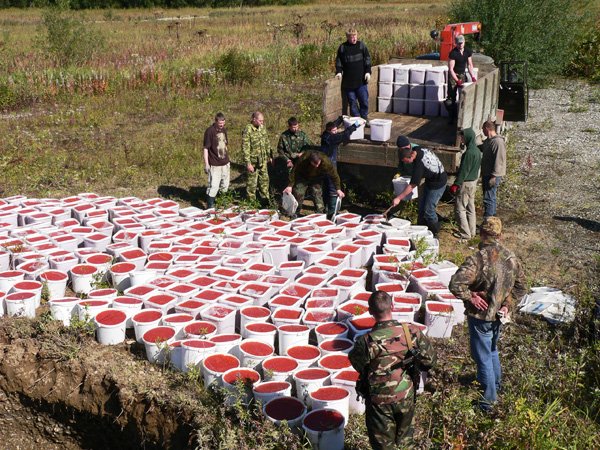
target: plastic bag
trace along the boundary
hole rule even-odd
[[[288,193],[284,192],[282,196],[282,209],[285,211],[287,215],[291,216],[295,214],[298,207],[298,203],[294,196],[290,193]]]

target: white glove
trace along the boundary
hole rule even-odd
[[[370,81],[371,75],[370,73],[366,73],[364,78],[367,83]]]
[[[340,80],[342,79],[342,75],[341,73],[337,73],[335,76],[336,79]]]

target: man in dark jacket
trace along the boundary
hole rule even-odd
[[[494,123],[490,121],[486,121],[483,125],[482,131],[487,138],[482,145],[482,155],[481,170],[483,193],[484,217],[495,216],[497,207],[497,190],[506,174],[506,162],[507,156],[506,143],[503,137],[497,134]]]
[[[288,186],[283,192],[286,193],[293,193],[301,209],[306,191],[310,187],[315,204],[316,210],[319,214],[324,211],[324,207],[322,187],[324,181],[328,178],[330,178],[335,189],[335,195],[330,198],[328,204],[328,216],[334,213],[337,198],[344,198],[345,195],[341,189],[341,181],[336,169],[327,156],[320,152],[316,151],[305,152],[305,153],[295,166],[290,174]]]
[[[361,117],[366,120],[368,119],[368,85],[371,75],[371,58],[368,50],[365,44],[358,40],[358,34],[356,29],[352,28],[346,32],[347,41],[340,45],[337,52],[336,65],[336,78],[341,79],[341,86],[343,91],[347,98],[350,108],[350,115],[353,117]],[[359,104],[357,107],[357,100]]]
[[[351,134],[357,129],[359,124],[358,121],[346,128],[340,133],[339,128],[342,122],[341,115],[336,121],[332,121],[327,123],[324,131],[321,136],[321,150],[331,161],[335,165],[337,165],[337,154],[339,145],[349,140]]]
[[[376,450],[383,449],[407,448],[411,443],[413,430],[413,422],[416,398],[415,393],[417,387],[414,383],[420,370],[428,370],[435,364],[437,357],[435,350],[428,339],[417,326],[392,320],[392,300],[389,294],[383,291],[376,291],[369,298],[369,312],[377,322],[369,333],[357,339],[349,357],[351,364],[360,374],[357,390],[365,398],[366,408],[366,423],[371,447]]]
[[[427,226],[434,236],[437,236],[441,227],[436,210],[437,205],[445,190],[447,181],[447,175],[441,162],[434,153],[428,149],[419,147],[413,147],[406,136],[399,136],[397,140],[397,145],[400,151],[400,158],[404,164],[413,163],[413,173],[409,184],[404,191],[394,198],[393,202],[393,206],[398,206],[401,201],[410,194],[420,184],[422,179],[424,179],[423,189],[419,193],[419,201],[418,224]]]
[[[498,350],[498,341],[502,327],[501,320],[508,315],[512,308],[526,293],[524,272],[519,261],[513,253],[499,243],[502,230],[502,223],[498,217],[487,217],[481,226],[480,231],[481,240],[478,252],[468,258],[460,267],[450,280],[449,289],[458,298],[464,302],[469,329],[471,354],[477,365],[477,380],[483,392],[479,405],[482,410],[489,411],[497,399],[497,393],[501,383],[501,369]]]
[[[462,239],[470,239],[476,236],[476,224],[475,193],[481,165],[481,153],[476,144],[476,135],[472,128],[467,128],[461,133],[461,138],[466,147],[461,159],[461,161],[456,178],[450,189],[451,194],[456,195],[455,206],[455,213],[457,222],[459,227],[459,231],[456,236]]]

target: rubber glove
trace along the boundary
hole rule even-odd
[[[367,83],[370,81],[371,74],[370,73],[366,73],[364,78]]]
[[[360,125],[360,123],[357,119],[354,123],[354,126],[358,128]]]
[[[472,77],[472,82],[474,82],[474,84],[477,80],[477,78],[476,77]]]
[[[456,195],[456,194],[460,188],[460,186],[455,184],[453,184],[450,188],[450,192],[452,195]]]
[[[341,73],[337,73],[335,76],[336,79],[340,80],[342,79],[342,75]]]
[[[462,79],[458,79],[456,83],[456,85],[460,87],[463,86],[464,83]]]

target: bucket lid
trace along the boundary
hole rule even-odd
[[[135,314],[132,318],[133,322],[144,323],[153,322],[161,319],[163,315],[161,311],[156,309],[148,309]]]
[[[216,331],[217,327],[213,323],[206,321],[197,321],[189,324],[184,327],[184,331],[189,334],[194,335],[204,335],[212,333]]]
[[[252,384],[260,380],[260,375],[256,371],[252,369],[242,368],[238,368],[227,371],[223,376],[223,381],[229,384],[234,384],[238,381],[249,384]]]
[[[144,333],[143,337],[143,341],[145,342],[154,344],[155,343],[167,341],[175,336],[176,331],[173,328],[165,326],[160,326],[151,329]]]
[[[284,356],[274,356],[264,361],[262,365],[263,369],[268,371],[285,373],[290,372],[297,369],[299,365],[297,361],[290,357]]]
[[[348,330],[348,326],[343,323],[339,322],[329,322],[318,325],[315,330],[318,334],[327,335],[338,335],[343,333]]]
[[[333,386],[324,386],[310,393],[311,398],[322,401],[332,401],[341,400],[349,396],[349,391],[344,388]]]
[[[341,338],[333,339],[326,340],[321,343],[319,347],[323,350],[330,352],[342,352],[352,347],[353,343],[349,339]]]
[[[108,326],[117,325],[125,322],[127,318],[126,314],[122,311],[114,309],[110,309],[105,311],[102,311],[95,316],[95,321],[99,324]]]
[[[276,326],[270,323],[264,322],[252,322],[254,323],[250,323],[246,324],[246,330],[255,333],[273,333],[277,330]]]
[[[294,377],[299,379],[306,380],[315,380],[327,378],[330,374],[330,371],[325,369],[319,368],[308,368],[297,371],[294,375]]]
[[[267,356],[273,354],[274,350],[272,346],[264,342],[258,341],[252,341],[248,340],[244,341],[240,344],[240,349],[249,354],[260,357]]]
[[[224,373],[228,370],[239,367],[240,363],[238,359],[235,356],[227,354],[219,353],[218,354],[208,355],[203,361],[203,365],[205,368],[214,372]]]
[[[281,381],[267,381],[254,385],[253,390],[256,393],[274,393],[284,391],[292,386],[289,382]]]
[[[351,366],[350,360],[346,354],[330,354],[332,355],[327,355],[321,358],[319,363],[323,367],[335,371],[347,368]]]

